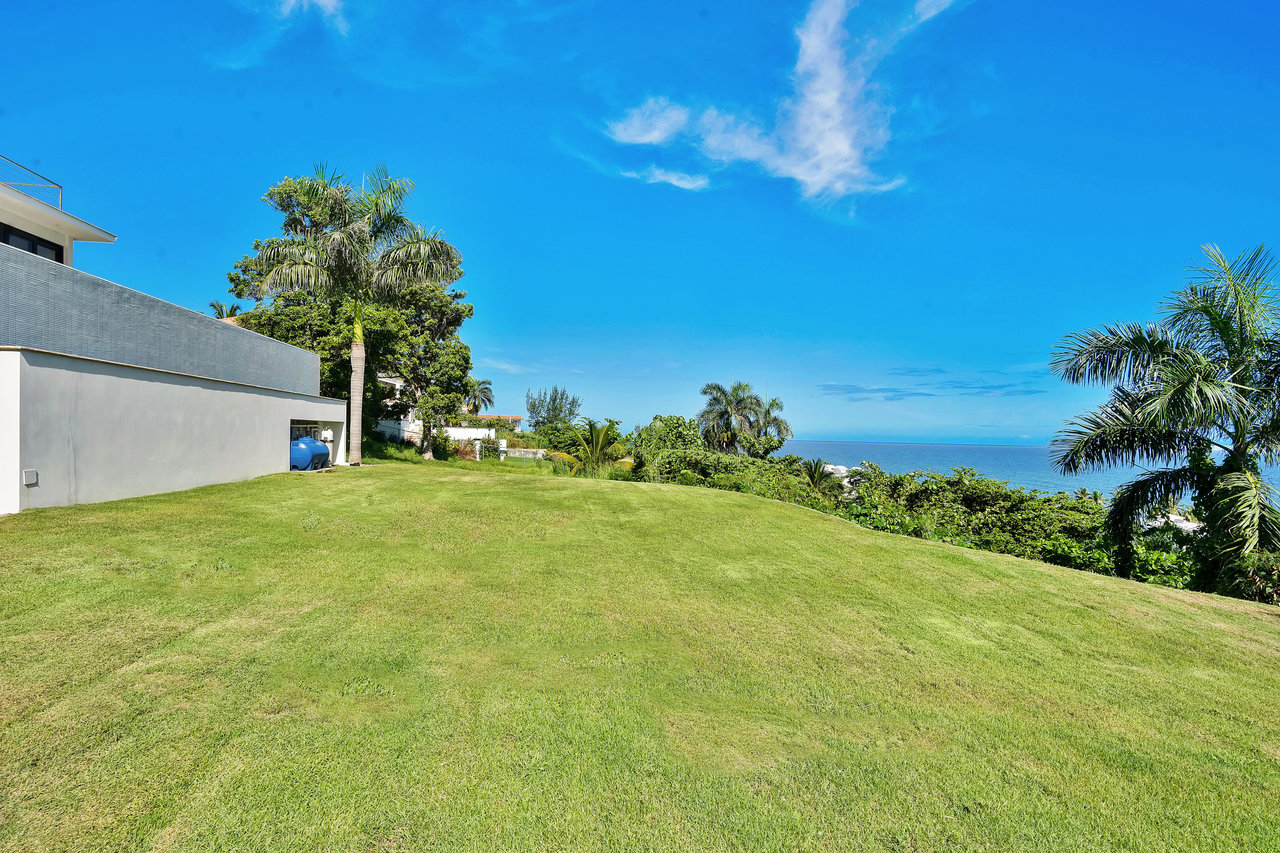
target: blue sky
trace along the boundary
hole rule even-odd
[[[353,174],[380,162],[418,182],[412,212],[461,248],[477,316],[463,329],[481,376],[493,379],[499,412],[522,413],[525,388],[562,384],[583,397],[585,414],[637,424],[655,413],[696,413],[702,382],[743,379],[782,398],[798,438],[1042,444],[1066,418],[1099,399],[1100,391],[1060,386],[1044,365],[1063,334],[1102,322],[1148,318],[1206,241],[1233,252],[1274,237],[1280,182],[1275,153],[1280,132],[1280,13],[1264,2],[1027,3],[1022,0],[736,0],[732,2],[380,2],[376,0],[211,0],[189,4],[18,1],[6,18],[51,23],[5,45],[0,152],[63,183],[67,210],[121,235],[117,245],[82,247],[78,267],[195,309],[225,295],[225,273],[257,237],[273,235],[279,222],[259,197],[283,175],[308,173],[316,160]]]

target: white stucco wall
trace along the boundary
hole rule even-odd
[[[491,439],[495,437],[496,432],[493,428],[465,427],[446,426],[442,428],[443,433],[452,440],[459,441],[465,441]]]
[[[0,352],[0,472],[8,483],[19,482],[17,509],[95,502],[184,489],[215,483],[235,481],[288,470],[289,428],[291,419],[328,423],[335,430],[335,460],[345,459],[345,403],[340,401],[79,358],[30,351]],[[6,415],[12,408],[20,412],[17,468],[5,467]],[[5,370],[18,358],[18,388],[15,396]],[[21,472],[26,468],[38,471],[38,485],[21,486]],[[0,512],[4,512],[4,493],[0,491]]]

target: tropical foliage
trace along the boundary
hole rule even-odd
[[[483,410],[491,408],[494,404],[494,398],[491,379],[477,380],[473,378],[468,381],[468,385],[464,401],[466,410],[472,415],[477,415]]]
[[[303,291],[331,301],[347,301],[351,307],[350,462],[360,463],[366,351],[364,333],[364,312],[369,305],[396,301],[411,287],[429,285],[444,287],[462,277],[460,253],[436,232],[429,232],[409,219],[405,207],[414,184],[409,179],[391,177],[381,165],[365,176],[359,189],[340,175],[318,167],[313,177],[287,178],[267,192],[266,200],[283,215],[283,238],[263,243],[260,256],[267,273],[262,283],[264,295]]]
[[[842,478],[838,477],[825,460],[819,459],[806,459],[800,465],[800,471],[805,480],[819,494],[832,498],[844,488]]]
[[[630,463],[621,461],[625,451],[617,425],[618,421],[610,420],[599,423],[589,418],[583,420],[581,426],[573,431],[577,446],[573,452],[553,451],[549,456],[554,460],[567,465],[571,474],[575,476],[584,473],[597,473],[608,467],[617,465],[625,469],[630,468]]]
[[[216,300],[211,300],[208,307],[213,311],[213,316],[218,319],[227,319],[235,317],[239,315],[242,307],[237,303],[228,304],[222,301]]]
[[[783,408],[781,401],[775,398],[766,399],[755,393],[749,384],[739,381],[727,386],[717,383],[706,383],[700,392],[706,399],[698,420],[704,441],[710,447],[721,452],[744,453],[757,458],[764,458],[779,449],[792,432],[788,423],[779,415]]]
[[[1280,514],[1269,485],[1262,480],[1260,464],[1280,461],[1280,321],[1272,281],[1274,262],[1263,246],[1229,259],[1215,246],[1207,246],[1189,284],[1165,302],[1160,323],[1108,325],[1070,335],[1057,350],[1051,366],[1066,382],[1111,386],[1110,398],[1102,406],[1069,422],[1054,442],[1055,461],[1062,471],[1071,474],[1115,466],[1143,465],[1151,468],[1116,491],[1107,514],[1108,531],[1120,545],[1117,572],[1128,577],[1135,572],[1134,533],[1140,518],[1189,493],[1206,530],[1196,547],[1198,562],[1193,587],[1274,600],[1278,583],[1273,555],[1280,547]]]

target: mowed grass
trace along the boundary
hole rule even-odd
[[[698,488],[513,475],[446,465],[380,465],[325,474],[289,475],[105,505],[36,511],[0,520],[0,843],[9,850],[825,849],[838,850],[1278,850],[1280,845],[1280,611],[873,532],[793,506]]]

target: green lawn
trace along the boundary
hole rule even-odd
[[[8,849],[267,850],[565,849],[1100,850],[1280,850],[1280,610],[1138,584],[865,530],[794,506],[698,488],[516,475],[450,465],[385,464],[316,475],[290,475],[112,504],[37,511],[0,519],[0,846]]]

